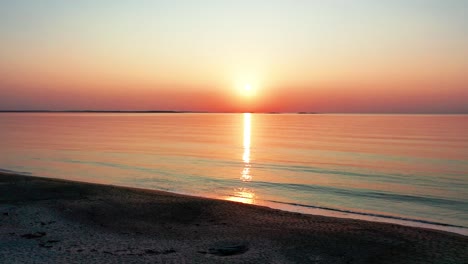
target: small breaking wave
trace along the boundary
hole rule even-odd
[[[368,216],[372,217],[385,218],[397,220],[407,221],[426,224],[442,226],[462,228],[468,228],[468,227],[463,226],[444,223],[425,220],[420,219],[416,219],[404,217],[394,216],[382,214],[372,213],[361,212],[343,209],[339,209],[335,208],[319,206],[309,205],[294,203],[284,202],[272,200],[265,200],[268,202],[295,206],[302,207],[317,209],[332,211],[342,213],[358,215]]]
[[[3,169],[0,168],[0,173],[16,174],[21,175],[26,175],[30,176],[33,174],[29,172],[18,171]]]

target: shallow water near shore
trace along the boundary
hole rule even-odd
[[[402,221],[407,225],[426,226],[466,233],[468,223],[468,115],[309,115],[287,114],[158,114],[0,113],[0,168],[40,176],[161,190],[263,205],[294,211],[382,221]]]

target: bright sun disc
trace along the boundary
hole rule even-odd
[[[256,96],[257,92],[257,86],[254,84],[245,82],[237,86],[237,90],[239,93],[241,95],[246,98],[252,98]]]

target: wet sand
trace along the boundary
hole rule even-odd
[[[281,211],[269,208],[211,199],[187,196],[163,192],[76,182],[0,173],[0,263],[228,263],[468,263],[468,237],[447,232],[382,223],[308,215]]]

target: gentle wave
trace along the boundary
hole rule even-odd
[[[415,179],[413,175],[409,174],[397,173],[388,174],[380,173],[360,173],[343,170],[335,170],[325,169],[317,167],[308,166],[292,165],[270,164],[264,165],[252,163],[252,166],[259,169],[280,170],[292,172],[301,172],[321,174],[326,174],[343,176],[350,177],[360,177],[369,179],[373,179],[378,178],[382,183],[383,181],[390,182],[397,182],[401,181],[404,177],[413,177],[412,182],[420,184],[429,184],[434,182],[428,179],[420,178]],[[451,177],[443,177],[452,181],[457,180],[458,183],[466,185],[468,188],[468,183],[459,179]]]
[[[319,206],[299,204],[297,203],[291,203],[272,200],[266,200],[267,202],[271,202],[273,203],[289,205],[301,207],[318,209],[331,211],[343,213],[347,213],[357,215],[369,216],[389,219],[402,220],[411,222],[428,224],[432,225],[450,227],[464,228],[468,228],[468,227],[437,222],[410,218],[394,216],[382,214],[370,213],[356,211],[346,210],[334,208]]]
[[[263,182],[255,182],[254,185],[270,186],[274,186],[278,188],[285,189],[289,189],[293,191],[305,191],[312,192],[333,193],[349,197],[354,197],[358,196],[368,198],[391,200],[400,201],[407,201],[442,205],[449,206],[466,206],[468,209],[468,203],[466,202],[426,196],[427,197],[409,195],[405,194],[399,194],[387,192],[381,192],[373,191],[366,189],[347,188],[347,189],[325,186],[309,185],[301,184],[285,183]]]
[[[11,174],[26,175],[33,175],[30,172],[18,171],[3,169],[0,168],[0,172]]]

